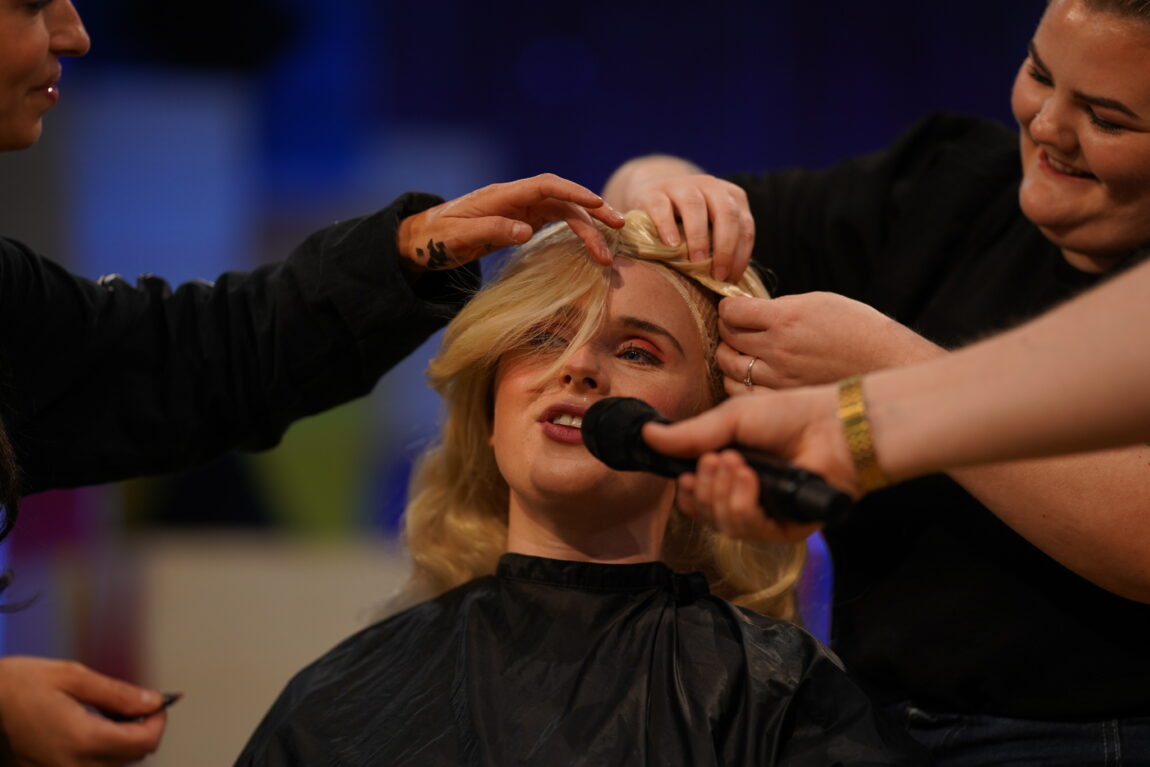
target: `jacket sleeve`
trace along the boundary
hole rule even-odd
[[[98,483],[189,468],[235,448],[261,450],[276,445],[292,421],[367,394],[383,374],[451,319],[479,284],[475,265],[447,272],[426,273],[410,285],[399,264],[395,238],[399,219],[440,202],[430,195],[408,194],[372,216],[341,222],[312,235],[284,261],[246,273],[225,273],[214,283],[187,283],[173,291],[157,277],[143,276],[134,287],[117,277],[88,282],[10,240],[0,241],[0,404],[24,475],[23,492]]]

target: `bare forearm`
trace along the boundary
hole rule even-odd
[[[953,470],[950,475],[1014,530],[1058,562],[1101,587],[1132,600],[1150,602],[1150,516],[1145,512],[1150,493],[1150,447],[1138,447],[1086,454]]]
[[[1150,331],[1150,263],[1143,266],[1022,327],[938,360],[901,370],[880,371],[866,377],[865,388],[881,464],[890,477],[899,479],[953,466],[1093,449],[1142,441],[1150,437],[1150,356],[1145,350]]]

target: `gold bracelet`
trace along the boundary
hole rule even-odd
[[[840,381],[838,387],[838,414],[859,480],[861,489],[864,494],[891,484],[889,480],[884,474],[878,464],[873,443],[870,424],[862,391],[861,377],[856,376]]]

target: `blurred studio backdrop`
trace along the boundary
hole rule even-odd
[[[1009,90],[1044,0],[973,0],[963,3],[771,0],[704,3],[352,0],[333,4],[311,0],[101,0],[77,3],[94,41],[90,56],[65,63],[61,104],[47,117],[44,141],[30,152],[0,155],[0,230],[85,275],[154,273],[176,284],[281,258],[308,233],[334,220],[372,212],[408,189],[453,197],[488,183],[552,171],[598,190],[616,165],[640,153],[683,154],[716,174],[799,164],[824,165],[847,155],[881,148],[923,114],[938,109],[971,112],[1010,123]],[[188,695],[171,713],[164,747],[148,763],[163,767],[230,763],[289,674],[371,619],[406,570],[395,539],[411,459],[436,428],[438,403],[422,380],[435,338],[362,400],[295,425],[278,449],[262,455],[235,455],[180,476],[30,497],[3,555],[18,574],[11,598],[36,597],[32,607],[0,618],[3,652],[77,658],[104,672]],[[809,583],[807,614],[816,633],[826,633],[826,570]]]

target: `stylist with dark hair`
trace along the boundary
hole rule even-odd
[[[228,273],[212,284],[186,284],[173,291],[161,280],[146,276],[135,287],[118,278],[93,282],[74,276],[21,243],[0,238],[0,499],[5,507],[0,538],[12,530],[21,494],[190,468],[234,448],[257,450],[274,446],[292,421],[369,393],[381,375],[455,315],[479,281],[474,260],[495,249],[524,242],[548,221],[567,220],[599,259],[609,261],[606,245],[591,219],[622,227],[622,218],[585,187],[549,174],[484,188],[447,203],[428,194],[408,193],[373,215],[342,222],[312,235],[286,260],[246,274]],[[158,693],[116,681],[72,662],[16,657],[0,659],[0,762],[43,767],[126,764],[156,749],[165,723]],[[89,38],[70,0],[0,0],[0,151],[28,148],[40,137],[42,116],[59,100],[60,58],[87,53]],[[89,706],[141,719],[118,723],[89,712]]]

